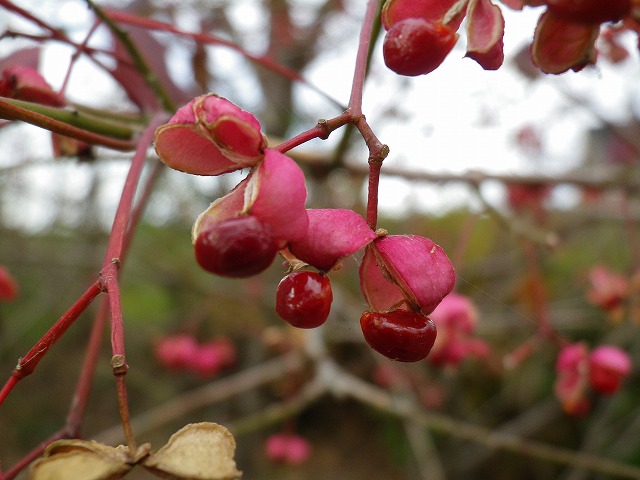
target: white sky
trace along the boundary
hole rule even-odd
[[[515,71],[510,62],[515,52],[530,41],[540,9],[514,12],[504,9],[506,24],[505,46],[506,64],[496,72],[486,72],[470,59],[464,59],[464,35],[441,67],[429,75],[409,78],[399,77],[384,67],[379,44],[365,93],[363,109],[379,138],[392,148],[387,165],[428,171],[461,172],[468,170],[502,173],[538,173],[551,174],[575,167],[581,160],[585,129],[598,123],[587,110],[573,107],[562,92],[566,90],[587,98],[592,107],[609,120],[618,121],[628,118],[637,101],[639,88],[628,79],[638,78],[638,57],[633,38],[627,38],[633,58],[621,67],[612,68],[602,61],[598,68],[547,78],[531,83]],[[327,43],[327,49],[305,73],[312,82],[346,104],[349,97],[358,33],[357,22],[366,4],[366,0],[353,0],[347,4],[347,17],[333,24],[337,37],[327,31],[327,39],[340,38],[340,42]],[[34,180],[15,192],[23,197],[23,207],[15,225],[42,229],[47,223],[46,204],[56,197],[58,188],[80,193],[89,173],[69,165],[61,183],[59,166],[31,168]],[[411,185],[396,179],[382,179],[379,204],[384,211],[400,214],[410,205],[414,208],[439,213],[471,201],[464,186],[458,185],[443,186]],[[21,127],[19,136],[2,133],[0,137],[0,167],[13,164],[20,158],[42,158],[48,156],[49,134],[32,127]],[[60,19],[74,19],[70,29],[85,30],[91,18],[82,1],[63,2],[21,2],[27,8],[37,7],[53,23]],[[108,80],[84,62],[78,62],[69,91],[86,103],[93,102]],[[54,88],[60,85],[70,53],[65,47],[55,45],[48,48],[43,63],[43,72]],[[514,145],[514,133],[525,124],[540,129],[545,155],[532,159]],[[253,7],[254,0],[240,0],[234,3],[237,22],[259,41],[263,18]],[[319,119],[339,113],[302,86],[298,94],[306,109]],[[103,195],[114,209],[126,171],[125,164],[104,166],[105,172],[113,176],[112,188]],[[197,13],[187,7],[179,20],[181,28],[195,29]],[[172,51],[172,64],[179,67],[184,45],[178,41]],[[503,190],[498,186],[489,186],[486,193],[491,201],[499,202]],[[215,50],[237,68],[242,68],[234,54],[223,50]],[[254,79],[240,75],[239,80],[245,91],[250,92]],[[112,102],[113,95],[100,93],[99,101]],[[4,54],[11,41],[0,42],[0,54]],[[331,146],[341,135],[335,134],[325,145]],[[312,148],[326,148],[319,142],[312,142]],[[566,195],[558,201],[570,203],[571,197]],[[301,8],[313,2],[300,1]],[[7,20],[0,19],[1,29]],[[298,11],[304,17],[305,8]]]

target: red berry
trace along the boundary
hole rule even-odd
[[[630,13],[631,7],[631,0],[546,0],[549,10],[558,17],[568,20],[581,23],[599,24],[604,22],[613,21],[618,21]]]
[[[327,319],[333,299],[331,285],[327,276],[308,271],[299,271],[290,274],[282,279],[278,286],[276,294],[276,311],[279,316],[294,327],[303,328],[314,328],[323,324]]]
[[[253,216],[244,216],[224,221],[202,231],[198,235],[194,246],[196,259],[202,268],[212,273],[229,277],[247,277],[262,272],[272,263],[278,250],[278,246],[271,234],[269,228]]]
[[[7,302],[15,300],[19,294],[19,288],[18,284],[14,278],[6,267],[0,265],[0,302]]]
[[[385,63],[390,69],[399,74],[409,76],[415,76],[429,73],[437,68],[454,47],[458,37],[455,31],[444,25],[432,23],[420,18],[408,18],[394,24],[392,28],[386,34],[383,45],[383,52]]]
[[[624,378],[629,375],[632,366],[630,358],[628,354],[622,350],[616,347],[607,345],[602,345],[593,350],[589,359],[590,364],[589,379],[591,387],[596,391],[601,393],[610,395],[618,391]]]
[[[436,337],[436,327],[433,321],[426,316],[419,312],[398,309],[387,313],[365,311],[360,320],[361,327],[366,341],[374,350],[391,359],[403,362],[414,362],[424,359],[429,353],[434,344]]]

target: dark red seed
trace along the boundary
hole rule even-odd
[[[370,346],[379,353],[393,360],[404,362],[414,362],[424,359],[432,349],[436,338],[436,327],[433,321],[426,316],[419,312],[398,309],[387,313],[367,311],[363,313],[360,322],[365,339]]]
[[[276,294],[276,311],[279,316],[294,327],[303,328],[314,328],[324,324],[329,314],[332,301],[332,291],[329,279],[324,275],[308,271],[298,271],[290,274],[283,278],[278,286]]]
[[[417,18],[408,18],[394,24],[385,36],[383,44],[383,53],[385,64],[396,73],[407,76],[415,76],[429,73],[439,66],[454,47],[458,37],[455,31],[444,25],[436,24]]]
[[[202,268],[212,273],[228,277],[248,277],[261,272],[270,266],[273,261],[278,250],[278,246],[272,236],[269,228],[253,216],[244,216],[224,221],[200,232],[194,245],[196,259]]]

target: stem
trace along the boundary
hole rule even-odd
[[[127,140],[133,136],[134,130],[128,125],[118,122],[111,121],[95,115],[65,108],[57,108],[36,103],[2,97],[1,100],[29,111],[42,114],[53,120],[57,120],[66,124],[74,126],[90,132],[105,135],[112,138]]]
[[[366,75],[372,33],[380,2],[377,0],[369,0],[363,21],[355,65],[351,94],[349,102],[349,110],[354,116],[358,116],[362,114],[362,102],[364,82]]]
[[[99,134],[74,126],[41,113],[36,112],[18,105],[15,100],[3,98],[0,98],[0,118],[12,120],[18,120],[35,125],[50,131],[56,133],[81,140],[93,145],[100,145],[117,150],[128,151],[136,147],[133,141],[122,140]]]
[[[142,136],[132,160],[114,219],[101,273],[102,286],[107,292],[109,297],[112,357],[111,364],[116,380],[118,402],[120,415],[126,440],[129,447],[129,453],[133,456],[137,448],[131,427],[125,378],[128,368],[126,361],[123,320],[118,279],[118,272],[125,247],[125,241],[128,245],[130,237],[128,228],[131,226],[133,202],[146,157],[146,152],[156,128],[163,122],[165,115],[156,115],[152,120]],[[136,219],[140,212],[136,211]]]
[[[66,90],[74,66],[81,53],[86,51],[88,42],[93,35],[100,24],[98,21],[94,21],[93,25],[90,29],[82,43],[78,47],[72,56],[70,63],[67,69],[65,77],[58,93],[62,96]]]
[[[105,23],[115,36],[122,44],[129,54],[139,72],[159,100],[164,109],[168,112],[174,112],[176,108],[169,95],[152,70],[145,59],[131,40],[126,32],[119,28],[105,12],[91,0],[85,0],[90,9]]]
[[[123,251],[125,234],[129,225],[133,202],[136,191],[145,162],[147,149],[151,141],[156,128],[165,121],[165,114],[158,114],[153,118],[141,137],[134,155],[132,161],[115,215],[107,248],[103,263],[103,269],[107,269],[112,264],[114,260],[120,261]]]
[[[5,473],[4,477],[0,477],[3,480],[11,480],[16,477],[19,473],[25,469],[35,460],[41,456],[47,446],[53,442],[60,439],[69,438],[67,431],[63,429],[57,432],[48,438],[33,449],[18,462],[14,465]]]
[[[89,288],[29,351],[25,356],[19,359],[18,364],[12,373],[10,378],[0,392],[0,405],[2,404],[15,385],[23,378],[33,373],[37,365],[49,350],[74,322],[78,317],[102,291],[99,282],[95,282]]]
[[[319,120],[318,124],[313,128],[306,131],[280,144],[274,148],[282,153],[284,153],[312,139],[318,138],[327,139],[332,132],[341,127],[352,122],[352,115],[346,112],[329,120]]]
[[[287,78],[302,83],[343,110],[346,108],[338,101],[304,78],[300,73],[274,61],[266,56],[259,56],[251,54],[236,44],[227,40],[208,34],[200,33],[191,33],[183,31],[170,24],[136,16],[121,11],[109,10],[109,16],[112,20],[120,23],[132,25],[151,30],[158,30],[168,32],[189,38],[199,43],[220,46],[228,48],[238,53],[250,61]]]
[[[99,356],[103,333],[106,326],[106,321],[108,317],[109,307],[108,299],[104,296],[101,300],[92,328],[85,357],[74,394],[71,406],[66,422],[67,429],[72,437],[80,437],[81,422],[85,415],[88,403],[89,396]]]

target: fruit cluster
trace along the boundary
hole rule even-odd
[[[557,377],[555,385],[555,395],[561,402],[566,413],[573,415],[583,415],[589,411],[590,403],[587,395],[590,389],[600,394],[611,395],[618,391],[622,382],[629,374],[631,370],[631,361],[627,353],[617,347],[608,345],[601,345],[589,352],[588,347],[583,343],[575,343],[564,346],[557,357],[556,366]]]
[[[434,324],[427,316],[452,289],[455,282],[453,267],[443,250],[428,238],[414,236],[387,235],[385,231],[374,231],[358,213],[345,209],[305,209],[307,193],[303,171],[292,159],[275,149],[268,148],[257,118],[225,99],[211,94],[196,98],[176,112],[170,121],[155,133],[155,148],[161,160],[172,168],[196,175],[217,175],[249,167],[249,175],[226,195],[214,201],[196,220],[192,233],[196,259],[202,268],[217,275],[239,278],[255,275],[269,267],[279,252],[293,269],[280,283],[277,290],[276,311],[285,321],[298,328],[313,328],[325,323],[330,311],[332,292],[328,275],[341,264],[342,259],[364,248],[365,252],[360,269],[361,290],[371,309],[361,319],[362,332],[370,346],[382,354],[399,361],[416,361],[426,357],[435,341],[436,331]],[[313,269],[301,270],[305,265]]]
[[[0,96],[56,107],[63,107],[67,103],[63,95],[56,93],[39,72],[35,68],[11,63],[0,72]],[[70,156],[91,157],[91,145],[79,140],[58,134],[52,133],[51,137],[52,141],[53,152],[56,157]]]
[[[430,73],[442,64],[457,42],[459,35],[456,33],[466,15],[467,52],[466,56],[478,62],[484,69],[495,70],[501,66],[504,59],[503,48],[504,20],[500,9],[489,0],[470,0],[466,3],[455,0],[387,0],[382,11],[382,23],[387,32],[384,39],[383,52],[385,63],[390,69],[401,75],[414,76]]]
[[[439,365],[448,365],[455,366],[459,364],[466,358],[472,357],[481,358],[486,357],[489,353],[489,345],[484,341],[473,336],[478,320],[477,309],[468,297],[452,292],[444,298],[432,313],[431,317],[438,329],[439,334],[429,357],[430,364]]]
[[[283,463],[289,465],[299,465],[305,462],[309,457],[311,453],[311,447],[307,439],[299,435],[288,433],[280,433],[269,436],[266,441],[264,447],[265,453],[268,459],[275,463]]]
[[[234,364],[236,359],[236,351],[234,346],[227,338],[221,337],[205,343],[198,343],[193,336],[185,334],[179,334],[162,338],[155,345],[155,357],[163,367],[173,371],[194,373],[204,378],[213,378],[222,370]]]

